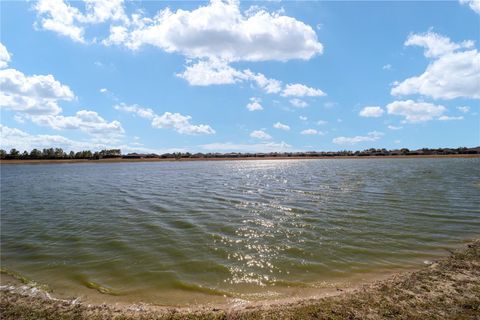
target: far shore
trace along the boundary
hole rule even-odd
[[[338,288],[338,294],[310,299],[248,304],[226,308],[207,306],[199,306],[191,308],[163,307],[140,304],[125,306],[114,304],[90,304],[74,299],[70,300],[56,299],[38,289],[24,285],[20,291],[15,287],[9,285],[0,287],[0,313],[4,319],[144,319],[281,319],[426,319],[480,319],[480,240],[474,240],[453,252],[450,256],[433,262],[417,271],[396,274],[386,279],[373,282],[357,288]]]
[[[303,160],[326,159],[401,159],[424,158],[480,158],[480,154],[452,154],[448,155],[403,155],[381,156],[304,156],[300,157],[296,156],[290,157],[226,157],[192,158],[182,158],[178,159],[172,158],[139,158],[135,159],[119,158],[111,158],[94,160],[92,159],[57,159],[23,160],[19,159],[1,160],[0,165],[19,164],[47,164],[70,163],[118,163],[141,162],[168,162],[201,161],[237,161],[260,160]]]

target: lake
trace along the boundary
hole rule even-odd
[[[480,234],[480,158],[417,159],[347,159],[214,161],[134,163],[97,163],[18,165],[1,165],[1,254],[2,268],[47,286],[57,295],[63,297],[79,296],[83,299],[95,301],[145,302],[163,305],[186,305],[196,303],[228,303],[232,301],[280,298],[316,294],[322,290],[346,285],[396,271],[419,267],[426,261],[447,254],[446,250]]]

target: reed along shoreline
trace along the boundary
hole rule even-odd
[[[340,294],[316,299],[307,299],[299,301],[276,303],[258,303],[225,309],[202,306],[193,308],[153,307],[146,305],[121,306],[117,305],[93,305],[71,300],[52,299],[47,295],[36,292],[28,294],[18,292],[13,287],[5,286],[1,287],[0,304],[1,319],[149,319],[362,319],[480,319],[480,238],[469,242],[446,257],[416,271],[398,273],[387,279],[366,284],[352,291],[339,289]]]

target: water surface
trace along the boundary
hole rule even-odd
[[[453,246],[480,234],[480,159],[369,159],[222,161],[134,163],[15,165],[1,165],[1,267],[49,286],[57,294],[67,296],[98,297],[107,301],[144,302],[179,305],[237,298],[248,299],[279,298],[308,292],[384,272],[415,266],[446,252],[441,248]]]

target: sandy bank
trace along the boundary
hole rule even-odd
[[[234,161],[257,160],[301,160],[324,159],[401,159],[424,158],[480,158],[480,154],[458,154],[454,155],[428,155],[386,156],[321,156],[311,157],[307,156],[303,157],[249,157],[227,158],[184,158],[180,159],[166,158],[154,158],[132,159],[103,159],[99,160],[77,159],[38,160],[1,160],[0,165],[9,164],[47,164],[70,163],[90,163],[94,164],[103,163],[118,163],[141,162],[175,162],[182,161],[180,162],[189,161]]]
[[[204,306],[196,308],[172,308],[143,305],[120,306],[116,305],[90,305],[73,300],[52,300],[47,294],[34,290],[19,291],[18,288],[6,286],[1,288],[0,311],[1,319],[480,319],[480,240],[475,240],[447,257],[417,271],[397,274],[385,280],[377,281],[353,290],[339,290],[339,295],[290,302],[286,301],[275,303],[256,303],[221,309]]]

